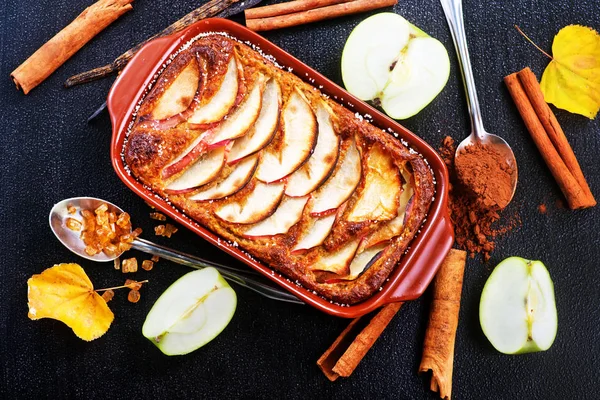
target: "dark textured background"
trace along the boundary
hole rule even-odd
[[[61,86],[67,76],[107,62],[199,5],[200,1],[136,0],[132,11],[110,26],[28,96],[15,91],[8,74],[60,29],[72,20],[90,1],[46,0],[0,0],[0,124],[2,128],[0,228],[1,235],[0,296],[2,378],[0,392],[2,398],[328,398],[437,398],[428,391],[428,381],[416,375],[427,318],[429,297],[406,304],[351,377],[330,384],[314,363],[348,323],[306,307],[276,303],[238,287],[239,307],[229,327],[209,345],[185,357],[165,357],[141,335],[142,322],[155,299],[187,269],[162,260],[152,272],[139,271],[134,278],[151,280],[138,304],[129,304],[123,291],[109,304],[117,316],[108,334],[89,344],[80,340],[62,323],[52,320],[30,321],[27,317],[27,278],[59,262],[78,262],[84,267],[97,288],[120,284],[124,278],[109,266],[77,258],[60,245],[48,227],[47,214],[54,203],[64,198],[83,195],[102,197],[123,206],[146,232],[144,236],[154,240],[148,207],[117,179],[109,160],[110,123],[106,114],[88,126],[85,118],[104,100],[112,78],[67,90]],[[599,250],[600,208],[574,212],[555,206],[563,197],[526,131],[502,83],[503,76],[529,65],[539,77],[548,61],[512,28],[517,23],[544,49],[550,49],[553,36],[565,25],[577,23],[600,29],[600,4],[598,0],[574,1],[523,0],[519,1],[469,1],[465,2],[466,28],[486,129],[505,137],[514,149],[520,171],[519,188],[505,215],[520,215],[523,225],[499,241],[490,263],[468,260],[454,363],[453,395],[454,399],[597,398],[600,387],[600,289]],[[512,356],[498,354],[485,339],[478,322],[478,306],[481,290],[494,265],[511,255],[544,260],[554,280],[560,325],[554,346],[546,353]],[[439,3],[435,0],[401,0],[394,10],[443,42],[451,54],[452,72],[447,86],[431,105],[403,124],[437,147],[445,134],[461,140],[469,131],[464,95],[449,32]],[[352,28],[368,15],[359,15],[263,35],[336,82],[341,83],[339,66],[342,47]],[[572,144],[593,191],[600,199],[600,123],[560,111],[556,113]],[[180,231],[172,239],[156,241],[221,262],[239,264],[188,232]],[[540,203],[549,205],[546,216],[536,210]]]

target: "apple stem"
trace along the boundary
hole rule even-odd
[[[119,289],[124,288],[131,288],[132,285],[135,285],[132,283],[130,284],[113,287],[98,289],[94,290],[97,292]],[[135,284],[140,284],[148,283],[148,280],[142,280],[144,281],[135,282]]]
[[[534,42],[520,29],[518,25],[515,25],[515,27],[520,34],[524,37],[535,47],[541,52],[549,58],[553,60],[553,57],[546,52],[542,49]]]

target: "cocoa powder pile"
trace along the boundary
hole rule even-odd
[[[455,156],[456,146],[454,140],[450,137],[444,137],[440,153],[449,171],[450,177],[450,190],[449,203],[450,217],[454,226],[456,243],[459,248],[468,251],[472,258],[480,252],[485,262],[490,259],[490,253],[495,249],[495,239],[498,235],[506,233],[518,224],[518,217],[513,218],[503,225],[499,224],[501,208],[510,202],[512,194],[510,187],[511,170],[509,166],[496,158],[498,154],[482,146],[483,150],[474,146],[459,158],[461,170],[459,179],[459,165],[455,165]],[[487,184],[494,181],[494,185]]]
[[[502,209],[507,206],[511,199],[513,191],[511,178],[513,171],[503,156],[492,148],[479,142],[468,146],[460,151],[460,156],[455,159],[455,171],[458,179],[466,189],[470,190],[477,201],[481,203],[481,207],[489,209]]]

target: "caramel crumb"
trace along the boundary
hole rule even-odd
[[[137,290],[131,290],[128,295],[128,301],[132,302],[133,303],[137,303],[140,299],[140,292]]]
[[[105,300],[106,304],[107,303],[114,297],[114,291],[111,289],[105,291],[104,292],[101,297]]]
[[[154,262],[150,260],[144,260],[142,263],[142,269],[149,271],[153,269]]]

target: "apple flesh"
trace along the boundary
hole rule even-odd
[[[252,226],[242,234],[246,237],[267,237],[287,233],[289,229],[301,219],[304,209],[308,200],[308,196],[297,198],[285,196],[275,212],[268,218]]]
[[[262,94],[264,87],[265,78],[261,74],[247,98],[227,119],[223,121],[217,129],[217,132],[210,142],[211,145],[217,144],[243,136],[255,122],[259,115],[261,108],[262,98]]]
[[[167,355],[181,355],[189,353],[205,345],[223,331],[233,317],[237,304],[236,294],[215,268],[206,268],[201,270],[190,272],[179,279],[168,288],[158,299],[148,314],[142,328],[142,334]]]
[[[313,195],[313,203],[311,215],[316,216],[321,216],[327,213],[335,210],[353,194],[360,181],[362,171],[360,154],[353,139],[347,143],[345,153],[340,155],[342,158],[338,165],[332,174],[318,190]]]
[[[321,245],[330,233],[336,219],[336,214],[332,214],[327,216],[319,218],[315,217],[311,217],[305,229],[302,231],[298,240],[292,251],[294,253],[299,253],[317,246]]]
[[[199,85],[200,77],[200,69],[196,60],[193,58],[183,70],[165,91],[159,100],[156,106],[152,112],[152,118],[156,120],[162,120],[176,115],[188,109],[196,94]]]
[[[193,164],[188,168],[179,176],[168,184],[165,189],[165,192],[173,194],[184,193],[191,191],[215,180],[218,176],[225,164],[225,149],[223,145],[204,154]]]
[[[317,122],[316,117],[307,101],[299,91],[295,90],[288,99],[282,111],[283,137],[281,143],[276,144],[275,148],[267,147],[264,152],[256,173],[256,178],[266,183],[278,181],[294,172],[310,157],[317,140]]]
[[[549,272],[541,261],[532,261],[517,257],[510,257],[498,264],[486,282],[481,296],[479,313],[482,330],[486,336],[497,350],[506,354],[516,354],[548,350],[553,343],[557,332],[557,315],[554,292],[554,287]]]
[[[265,184],[259,181],[255,181],[255,185],[251,192],[247,194],[245,198],[237,200],[237,199],[223,205],[215,211],[215,215],[224,221],[232,223],[243,224],[253,224],[264,220],[273,214],[281,202],[284,195],[284,191],[285,187],[284,183]]]
[[[190,200],[197,201],[202,201],[220,199],[232,195],[240,190],[250,181],[258,163],[258,155],[253,155],[242,160],[237,164],[235,166],[233,171],[224,179],[216,184],[189,197]]]
[[[281,90],[278,83],[275,79],[270,79],[267,83],[263,95],[260,113],[254,125],[246,134],[235,141],[231,150],[228,156],[228,163],[233,163],[249,155],[257,152],[269,144],[273,137],[277,129],[282,100]]]
[[[396,119],[406,119],[416,114],[434,99],[444,87],[449,77],[450,67],[448,54],[444,46],[437,40],[429,36],[402,17],[393,13],[379,13],[364,20],[351,33],[344,47],[341,64],[343,82],[347,90],[362,100],[373,101],[376,105],[380,105],[389,116]]]
[[[234,56],[232,56],[228,64],[228,67],[220,87],[211,99],[204,105],[196,109],[188,120],[189,124],[194,125],[202,125],[220,121],[226,116],[235,103],[238,92],[238,67]]]
[[[312,154],[306,163],[298,170],[288,177],[286,188],[286,195],[294,197],[299,197],[307,195],[317,189],[327,178],[335,166],[338,158],[339,148],[339,139],[334,130],[329,112],[324,103],[318,104],[316,113],[318,126],[318,136],[316,145]]]
[[[333,273],[339,275],[345,275],[350,272],[349,267],[355,255],[361,239],[356,239],[348,243],[338,250],[332,253],[326,253],[310,265],[309,268],[314,271],[324,271]]]

